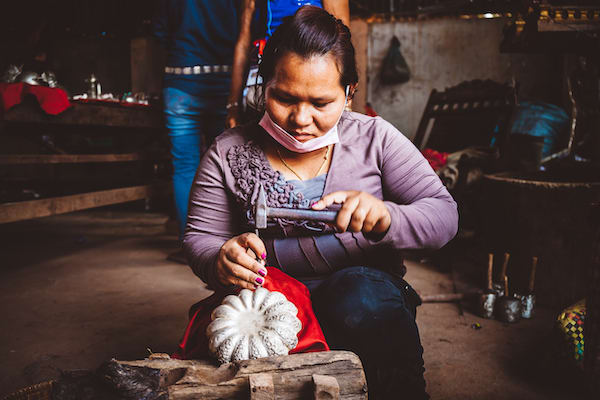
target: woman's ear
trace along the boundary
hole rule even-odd
[[[352,100],[357,89],[358,83],[355,83],[347,86],[349,86],[349,92],[347,97],[349,102],[351,100]]]

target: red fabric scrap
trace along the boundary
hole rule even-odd
[[[305,285],[276,268],[267,266],[268,273],[263,287],[271,291],[277,291],[283,293],[298,309],[297,316],[303,325],[298,335],[298,344],[289,354],[297,353],[326,351],[330,350],[313,310],[309,292]],[[177,350],[171,357],[178,359],[197,359],[209,357],[208,340],[205,330],[211,321],[211,313],[223,300],[227,293],[215,293],[209,297],[194,305],[190,313],[191,317],[182,339]]]
[[[46,87],[46,86],[31,85],[24,83],[0,83],[0,99],[4,112],[8,111],[12,107],[21,103],[27,94],[35,96],[40,106],[47,114],[54,115],[60,114],[71,106],[67,94],[63,89]]]
[[[378,116],[377,112],[373,109],[371,104],[368,101],[365,106],[365,113],[367,116],[374,117]]]
[[[439,170],[447,164],[447,160],[449,153],[445,152],[441,152],[428,148],[422,150],[423,157],[424,156],[435,171]]]

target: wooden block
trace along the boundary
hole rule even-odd
[[[336,380],[337,397],[316,397],[320,398],[343,398],[347,400],[367,400],[367,385],[361,362],[356,354],[346,351],[329,351],[325,352],[308,353],[279,356],[234,362],[218,365],[212,360],[181,360],[171,359],[165,360],[115,361],[124,366],[141,367],[142,372],[161,377],[156,387],[168,394],[168,400],[188,400],[197,399],[210,400],[238,398],[248,398],[250,377],[265,374],[270,376],[277,399],[285,400],[310,398],[314,394],[315,380],[312,376],[317,376],[317,383],[321,382],[320,377]]]
[[[314,386],[314,400],[324,400],[328,399],[337,400],[340,398],[340,388],[338,382],[336,378],[332,376],[313,374],[312,378]]]
[[[253,374],[248,376],[249,385],[250,389],[250,400],[275,400],[273,379],[271,374]]]

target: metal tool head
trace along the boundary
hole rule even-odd
[[[260,185],[257,198],[255,203],[254,212],[255,225],[256,229],[267,229],[267,208],[266,195],[264,189],[262,185]]]

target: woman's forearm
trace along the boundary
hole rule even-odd
[[[342,21],[346,26],[350,27],[350,23],[349,0],[323,0],[322,3],[324,9]]]
[[[240,17],[240,32],[234,50],[234,55],[230,88],[230,92],[228,100],[229,107],[227,126],[232,127],[240,122],[235,119],[239,117],[239,113],[243,91],[245,74],[248,67],[248,56],[251,44],[251,24],[252,18],[255,8],[255,0],[244,0]]]

